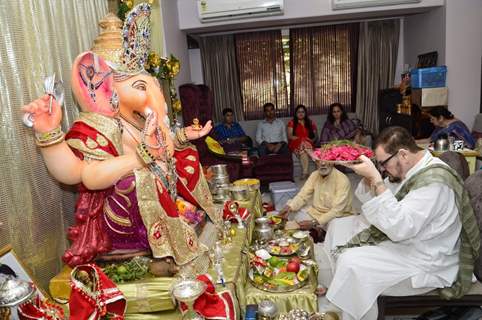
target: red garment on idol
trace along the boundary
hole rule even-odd
[[[104,218],[105,201],[116,197],[115,186],[102,190],[89,190],[84,185],[80,185],[78,198],[75,211],[75,225],[69,228],[68,235],[72,243],[71,247],[65,252],[62,258],[65,263],[72,267],[93,261],[97,255],[104,254],[117,249],[131,249],[142,251],[150,249],[147,237],[148,232],[139,215],[139,209],[136,205],[130,209],[127,217],[123,217],[125,206],[120,209],[116,206],[124,200],[115,198],[115,205],[111,203],[110,207],[116,215],[129,219],[132,224],[127,231],[123,225],[116,225],[114,221]],[[200,179],[199,158],[196,150],[192,148],[186,148],[182,150],[176,150],[174,156],[176,160],[176,171],[178,176],[177,189],[178,194],[193,205],[199,207],[199,204],[191,193]],[[88,152],[97,153],[105,155],[119,156],[119,153],[109,137],[82,121],[78,119],[66,135],[66,140],[85,145],[89,148]],[[169,217],[180,218],[176,205],[164,187],[163,192],[159,192],[159,203]],[[71,145],[73,151],[79,159],[84,159],[84,153]],[[115,234],[109,233],[113,226],[120,231]],[[136,202],[136,192],[134,188],[131,201]],[[92,141],[102,141],[102,144],[93,144]],[[144,238],[140,239],[133,238],[134,234]],[[128,248],[121,246],[127,243],[132,246]],[[105,227],[108,220],[110,228]]]
[[[235,222],[237,221],[233,213],[229,210],[229,205],[230,207],[231,203],[235,203],[238,208],[237,212],[243,221],[245,221],[249,218],[250,214],[248,210],[245,208],[240,208],[238,203],[233,201],[226,201],[223,210],[223,219],[232,221],[231,220]]]
[[[64,320],[64,313],[63,309],[59,306],[53,303],[43,300],[37,295],[34,300],[20,304],[17,309],[19,320]]]
[[[126,301],[121,291],[116,286],[103,272],[96,264],[88,264],[78,266],[73,269],[71,275],[71,293],[69,301],[70,320],[99,320],[102,316],[109,315],[109,319],[118,320],[123,320],[126,307]],[[89,286],[82,282],[80,275],[81,272],[88,275],[91,285]]]
[[[207,319],[218,319],[235,320],[237,319],[236,308],[234,304],[234,300],[230,292],[227,290],[216,292],[215,286],[212,281],[209,275],[205,274],[206,275],[200,275],[196,278],[208,285],[205,292],[195,301],[194,306],[195,311],[197,312]],[[188,310],[185,304],[181,302],[180,309],[183,314]]]

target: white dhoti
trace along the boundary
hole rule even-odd
[[[324,244],[315,244],[315,257],[320,268],[318,280],[321,285],[328,287],[326,298],[343,312],[343,320],[355,319],[376,320],[378,314],[376,304],[377,297],[382,294],[396,296],[415,295],[430,291],[434,288],[413,288],[410,279],[421,271],[411,264],[396,256],[392,248],[386,246],[382,243],[376,246],[366,246],[347,249],[334,261],[331,251],[340,245],[344,244],[356,234],[368,226],[366,220],[361,216],[352,216],[332,220],[328,226],[328,230]]]

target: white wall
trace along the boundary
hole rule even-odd
[[[446,64],[448,69],[447,78],[447,85],[449,89],[449,109],[471,129],[475,115],[479,113],[480,103],[482,44],[482,0],[447,0],[445,7],[435,9],[428,13],[407,17],[405,21],[405,61],[413,68],[416,64],[418,54],[436,50],[439,54],[439,65]]]
[[[403,14],[412,12],[420,12],[434,6],[440,6],[444,5],[444,0],[424,0],[420,3],[388,6],[384,6],[346,10],[331,10],[331,0],[284,0],[284,14],[281,16],[274,16],[251,19],[242,19],[231,21],[226,21],[205,23],[201,23],[198,17],[197,4],[197,0],[177,0],[179,16],[179,27],[181,30],[204,31],[216,29],[221,30],[244,28],[257,28],[263,26],[273,26],[300,23],[309,23],[325,21],[339,21],[349,19],[355,19],[375,17],[383,17]]]
[[[479,113],[480,103],[481,75],[482,39],[482,0],[447,0],[446,7],[446,52],[445,56],[446,64],[448,68],[447,81],[449,89],[449,109],[459,118],[471,128],[473,124],[475,114]]]
[[[191,81],[191,74],[188,51],[186,35],[184,31],[179,30],[179,24],[177,6],[176,1],[172,0],[160,0],[161,4],[161,19],[163,26],[164,36],[163,55],[168,56],[171,54],[175,55],[181,62],[181,69],[175,81],[176,87],[183,84]]]
[[[201,57],[200,49],[189,49],[190,73],[191,71],[191,81],[195,84],[202,84],[204,83],[203,78],[203,73]]]
[[[404,23],[404,51],[405,63],[410,65],[410,68],[416,67],[417,57],[420,54],[436,51],[438,52],[438,64],[441,65],[445,64],[446,32],[446,28],[445,7],[440,7],[423,14],[419,14],[406,17]]]

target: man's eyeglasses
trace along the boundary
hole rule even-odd
[[[382,161],[377,163],[378,167],[381,168],[386,169],[386,164],[399,153],[399,149],[398,151],[394,153],[389,157],[386,159]]]

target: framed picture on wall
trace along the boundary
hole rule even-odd
[[[25,281],[32,282],[38,290],[39,295],[43,299],[47,295],[39,287],[37,282],[34,278],[29,270],[25,265],[19,258],[14,251],[11,245],[9,244],[0,249],[0,273],[11,275]]]

